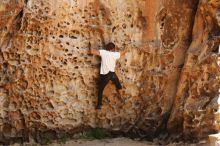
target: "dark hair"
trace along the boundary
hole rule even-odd
[[[105,46],[106,50],[108,50],[109,51],[114,49],[115,48],[115,44],[111,42],[109,43]]]

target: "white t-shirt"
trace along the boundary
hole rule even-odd
[[[118,52],[113,52],[105,50],[99,50],[101,58],[101,65],[100,74],[107,74],[109,71],[114,72],[115,72],[115,70],[116,60],[120,58],[120,53]]]

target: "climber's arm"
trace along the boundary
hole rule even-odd
[[[99,50],[94,49],[90,49],[90,53],[93,55],[101,56],[100,55],[100,54]]]
[[[122,51],[120,51],[120,57],[122,57],[126,54],[126,50],[125,49]]]

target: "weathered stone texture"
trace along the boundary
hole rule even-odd
[[[193,35],[192,42],[188,50],[184,65],[180,78],[175,102],[168,126],[172,129],[175,129],[181,131],[183,130],[186,136],[191,137],[200,138],[208,135],[208,133],[213,133],[214,131],[213,125],[215,120],[214,114],[218,108],[217,101],[219,94],[218,89],[219,91],[220,83],[219,77],[220,69],[217,62],[219,56],[218,52],[218,48],[220,43],[220,28],[218,16],[220,5],[220,1],[209,1],[201,0],[198,7],[193,30]]]
[[[57,135],[60,131],[77,132],[83,127],[99,127],[126,132],[130,131],[147,136],[154,136],[167,129],[171,132],[183,133],[187,136],[193,134],[197,137],[202,137],[213,131],[213,118],[219,85],[219,68],[217,64],[217,57],[216,48],[219,43],[219,1],[191,0],[165,0],[79,0],[2,0],[0,4],[0,16],[1,20],[0,27],[0,61],[1,65],[0,72],[1,77],[0,84],[1,101],[0,106],[0,139],[27,137],[29,133],[35,134],[39,132],[52,131]],[[100,48],[110,41],[114,42],[120,50],[127,50],[126,55],[118,61],[116,72],[123,85],[125,103],[121,104],[114,86],[110,83],[106,88],[104,94],[103,108],[100,112],[94,109],[97,99],[97,83],[99,71],[100,59],[88,54],[88,45],[90,41],[93,48]]]

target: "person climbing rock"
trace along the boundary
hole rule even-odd
[[[91,54],[96,55],[101,57],[101,61],[100,76],[98,88],[98,102],[96,108],[97,109],[101,109],[102,105],[102,95],[105,87],[108,83],[111,80],[115,85],[117,90],[120,95],[120,99],[122,95],[122,87],[120,82],[115,72],[116,61],[122,56],[126,53],[125,50],[121,52],[117,52],[116,49],[115,44],[111,42],[106,45],[105,50],[103,49],[98,50],[91,48],[91,47],[89,44],[90,52]]]

